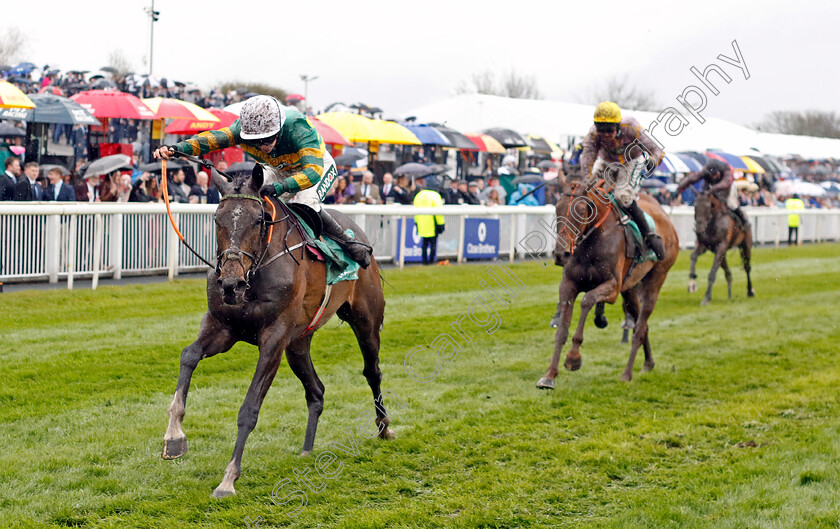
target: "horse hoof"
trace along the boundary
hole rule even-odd
[[[626,373],[624,373],[621,377],[621,379],[620,380],[624,382],[630,382],[632,379],[632,374]]]
[[[300,453],[300,457],[306,457],[310,455],[311,453],[311,451],[304,450]]]
[[[700,305],[702,306],[706,306],[709,305],[710,301],[709,299],[705,298],[701,301]]]
[[[653,362],[647,363],[649,362],[645,362],[642,369],[642,372],[645,373],[653,370],[655,365]]]
[[[178,439],[165,440],[162,453],[162,458],[168,460],[176,459],[184,455],[188,449],[186,437],[176,438]]]
[[[607,318],[603,315],[597,315],[594,320],[594,322],[597,328],[601,328],[602,329],[607,327],[608,326],[608,322]]]
[[[567,357],[564,363],[565,369],[569,371],[575,371],[580,369],[582,365],[582,357],[574,358],[569,358]]]
[[[214,490],[212,495],[213,497],[221,499],[235,494],[235,490],[231,489],[232,490],[223,489],[219,487]]]
[[[537,382],[536,387],[539,389],[544,389],[553,390],[555,386],[555,380],[547,377],[543,377]]]
[[[755,292],[754,290],[750,290],[749,292],[748,290],[748,297],[753,297],[755,296]]]
[[[552,328],[558,328],[559,322],[559,318],[557,317],[553,317],[548,325]]]
[[[694,280],[690,280],[688,286],[688,291],[689,293],[693,293],[697,291],[697,285],[695,281]]]
[[[395,438],[395,434],[394,430],[391,429],[386,427],[378,436],[380,439],[389,440],[393,439]]]

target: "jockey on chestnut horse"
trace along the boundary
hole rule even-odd
[[[581,316],[564,364],[567,370],[578,370],[582,362],[580,352],[586,318],[593,307],[615,302],[620,293],[623,298],[625,312],[635,320],[630,356],[621,380],[631,381],[634,360],[639,347],[645,347],[645,372],[654,366],[648,335],[648,319],[654,309],[662,285],[678,254],[678,238],[672,223],[658,203],[646,194],[636,198],[642,170],[657,165],[663,154],[632,117],[622,119],[618,105],[605,101],[596,107],[595,124],[585,139],[581,162],[584,180],[566,184],[556,206],[558,239],[555,249],[555,263],[565,268],[559,289],[559,303],[552,325],[557,327],[554,351],[548,370],[536,385],[540,388],[553,389],[561,352],[568,337],[574,302],[579,292],[586,292],[581,301]],[[650,247],[628,252],[636,245],[624,228],[631,218],[638,226],[641,240]],[[652,218],[654,225],[649,227],[645,212]]]

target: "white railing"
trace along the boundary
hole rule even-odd
[[[125,275],[169,274],[170,279],[179,273],[205,270],[206,266],[182,245],[169,224],[163,204],[124,203],[6,203],[0,203],[0,281],[66,281],[70,289],[76,277],[92,278],[95,289],[100,276],[119,278]],[[396,258],[398,245],[405,247],[404,235],[397,240],[399,223],[418,214],[444,214],[447,230],[438,238],[438,256],[460,262],[464,260],[464,218],[490,218],[499,220],[498,257],[512,260],[517,257],[549,257],[553,247],[551,228],[555,216],[554,207],[500,206],[444,206],[441,210],[398,205],[352,205],[335,207],[362,227],[373,244],[377,261],[403,265],[404,251]],[[172,204],[172,212],[179,229],[192,247],[210,261],[214,261],[216,245],[213,215],[216,205]],[[760,208],[745,208],[753,226],[755,243],[777,245],[787,240],[788,212],[782,209]],[[840,241],[840,209],[819,210],[801,210],[800,240],[809,242]],[[689,248],[694,246],[693,207],[666,208],[679,234],[681,248]]]

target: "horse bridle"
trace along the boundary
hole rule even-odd
[[[605,221],[609,214],[610,208],[607,207],[603,216],[592,226],[586,231],[578,234],[572,237],[573,233],[564,222],[562,228],[562,232],[568,235],[568,240],[572,241],[573,245],[570,253],[573,254],[578,245],[587,239]],[[587,198],[591,189],[597,187],[598,181],[594,180],[585,185],[583,193],[574,193],[575,188],[584,184],[581,182],[574,182],[572,185],[572,193],[562,193],[561,196],[573,197],[569,202],[569,207],[566,214],[567,218],[571,217],[571,209],[574,198],[581,197]],[[595,210],[597,213],[597,206]]]
[[[289,249],[274,257],[267,262],[263,263],[269,247],[273,233],[273,225],[288,219],[291,213],[287,211],[286,216],[280,219],[276,219],[276,209],[273,203],[267,196],[264,200],[272,207],[271,221],[266,220],[266,210],[262,209],[263,213],[260,217],[260,240],[266,239],[257,256],[236,246],[232,246],[222,251],[217,252],[215,271],[219,276],[223,266],[229,261],[238,261],[243,271],[246,284],[246,289],[250,289],[250,281],[259,269],[273,261],[280,255],[288,253]],[[254,195],[244,194],[232,194],[222,197],[221,201],[232,199],[254,200],[262,205],[263,200]],[[243,257],[250,259],[251,265],[246,270]],[[267,230],[267,236],[263,238]]]

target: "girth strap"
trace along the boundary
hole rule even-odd
[[[303,337],[309,334],[315,329],[322,318],[326,307],[330,300],[332,285],[327,284],[325,289],[325,293],[322,302],[312,320],[306,328],[299,337]]]

